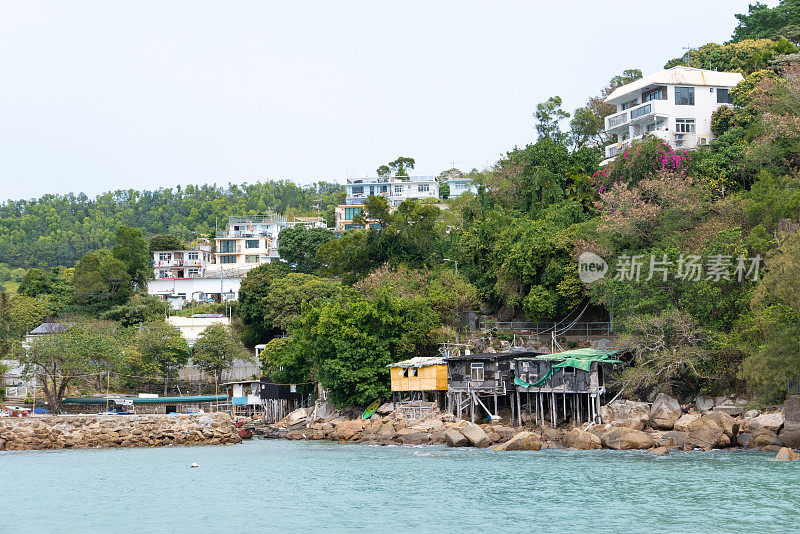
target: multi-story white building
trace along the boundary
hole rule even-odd
[[[346,204],[354,206],[363,205],[364,200],[370,196],[384,196],[391,207],[396,207],[406,200],[419,200],[439,197],[439,184],[434,176],[421,176],[403,177],[385,176],[379,177],[347,179],[346,188]]]
[[[168,279],[199,278],[203,276],[208,265],[212,263],[213,259],[211,251],[199,250],[187,250],[159,251],[152,252],[153,258],[154,279]]]
[[[731,104],[730,90],[743,80],[741,73],[721,72],[679,66],[657,72],[616,89],[605,99],[605,103],[616,105],[617,112],[605,118],[605,132],[618,136],[616,141],[605,148],[605,158],[612,158],[619,154],[634,141],[640,139],[649,134],[663,139],[674,148],[692,149],[708,144],[713,137],[711,130],[711,115],[721,106]]]

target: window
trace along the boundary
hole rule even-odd
[[[635,109],[630,112],[631,120],[651,113],[651,104],[648,104]]]
[[[357,195],[362,195],[364,191],[364,187],[362,186],[353,186],[352,189],[352,193],[354,196]]]
[[[257,255],[246,255],[245,258],[245,262],[248,263],[259,263],[259,256]]]
[[[395,186],[394,189],[395,194],[397,195],[402,194],[402,190],[403,190],[402,186]]]
[[[188,260],[196,261],[199,260],[199,256],[197,252],[189,252],[187,255]]]
[[[236,252],[236,244],[234,240],[218,240],[219,248],[219,253],[232,253]]]
[[[223,264],[229,264],[236,263],[236,257],[232,255],[228,256],[220,256],[220,263]]]
[[[716,90],[717,96],[717,103],[726,103],[731,104],[733,103],[732,99],[730,95],[730,90],[728,89],[719,88]]]
[[[199,274],[199,270],[197,269],[189,269],[188,272],[188,276],[190,277],[194,277],[198,275]]]
[[[257,239],[253,240],[245,240],[245,247],[246,249],[250,249],[259,248],[259,241],[260,240]]]
[[[430,187],[429,184],[420,184],[422,185],[418,185],[418,192],[428,192]]]
[[[484,363],[478,363],[472,362],[470,368],[470,377],[472,381],[477,381],[479,382],[484,380]]]
[[[354,217],[362,212],[362,208],[358,207],[359,208],[345,208],[345,220],[353,220]]]
[[[621,110],[626,110],[638,104],[638,103],[637,99],[632,99],[632,100],[625,102],[621,105]]]
[[[159,261],[171,261],[172,257],[171,253],[160,253],[159,256]]]
[[[408,378],[409,376],[409,370],[408,368],[404,368],[402,372],[403,379],[404,378]]]
[[[665,100],[666,98],[665,93],[665,89],[662,87],[656,89],[644,94],[643,98],[643,102],[648,102],[654,100]]]
[[[695,119],[685,119],[677,118],[676,121],[676,133],[694,133],[695,129]]]
[[[695,105],[695,91],[693,87],[675,87],[675,103],[678,105]]]
[[[413,368],[411,369],[410,370],[410,377],[417,377],[418,375],[418,370],[417,368]]]

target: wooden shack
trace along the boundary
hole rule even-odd
[[[507,352],[503,353],[486,353],[468,354],[446,357],[448,390],[447,399],[448,410],[461,420],[466,414],[473,423],[480,417],[499,418],[499,411],[504,408],[510,408],[512,412],[512,420],[516,420],[514,416],[516,409],[511,397],[514,392],[514,359],[521,357],[534,357],[542,354],[538,352]]]
[[[621,351],[605,351],[589,348],[584,348],[557,353],[530,357],[519,357],[514,360],[514,380],[518,422],[522,420],[522,405],[526,407],[531,419],[538,423],[556,426],[559,421],[572,421],[579,424],[585,421],[600,422],[600,407],[601,397],[605,392],[605,379],[611,371],[614,365],[622,362],[611,357]]]
[[[421,416],[426,408],[432,409],[437,408],[444,409],[448,386],[447,377],[447,365],[443,357],[418,357],[388,365],[390,372],[392,399],[397,410],[409,412],[409,418],[415,418],[418,411]]]
[[[264,412],[264,417],[266,422],[277,422],[294,410],[308,404],[308,394],[311,387],[307,384],[278,384],[272,381],[267,375],[260,377],[260,382],[259,393]]]

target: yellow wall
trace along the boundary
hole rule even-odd
[[[414,369],[408,369],[409,373],[409,377],[403,377],[404,368],[394,367],[390,368],[391,382],[391,387],[392,391],[420,391],[447,390],[447,365],[432,365],[427,367],[416,368],[417,376],[415,377],[410,376]]]

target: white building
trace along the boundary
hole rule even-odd
[[[213,260],[213,256],[210,251],[200,250],[176,250],[172,251],[152,251],[153,259],[154,279],[158,280],[165,279],[200,278],[204,275],[207,266],[211,264]]]
[[[456,197],[466,193],[470,193],[476,196],[478,192],[477,185],[470,179],[461,175],[461,177],[456,177],[450,178],[447,182],[450,189],[449,197]]]
[[[421,176],[403,177],[385,176],[380,177],[347,179],[346,188],[346,204],[353,206],[363,205],[364,200],[370,196],[384,196],[391,207],[396,207],[406,200],[422,200],[428,198],[439,199],[439,184],[434,176]]]
[[[665,140],[674,148],[692,149],[708,144],[712,136],[710,123],[713,112],[721,106],[731,104],[730,91],[744,78],[740,73],[720,72],[679,66],[652,74],[616,89],[605,99],[605,103],[617,106],[617,112],[605,118],[606,133],[617,135],[618,141],[605,147],[605,158],[612,158],[619,154],[634,141],[650,134]]]
[[[173,309],[181,310],[186,302],[221,302],[238,299],[239,291],[243,276],[228,276],[227,272],[223,270],[223,276],[221,280],[219,270],[215,271],[206,271],[202,277],[182,278],[165,278],[149,280],[147,290],[149,294],[157,296],[168,302]]]

